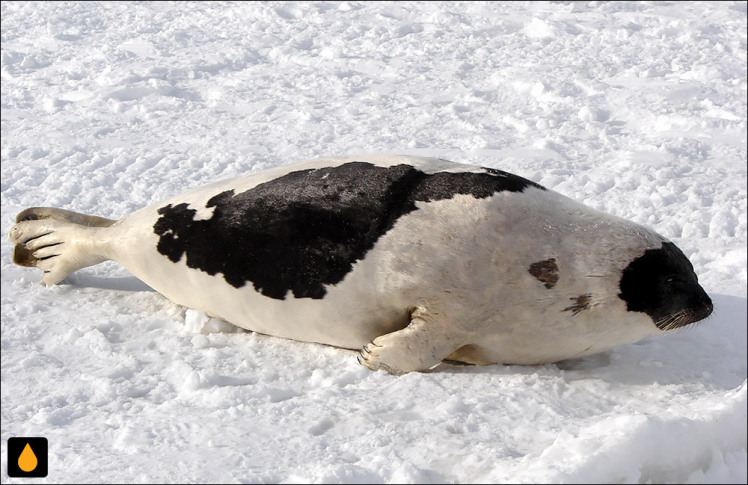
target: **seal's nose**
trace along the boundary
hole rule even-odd
[[[709,316],[713,311],[713,304],[711,300],[707,294],[702,290],[701,294],[698,298],[698,305],[694,308],[695,314],[695,321],[699,321]]]

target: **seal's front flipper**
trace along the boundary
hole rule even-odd
[[[363,347],[359,354],[358,359],[361,364],[372,370],[382,369],[392,374],[398,375],[413,371],[425,371],[435,366],[463,345],[462,340],[454,337],[445,326],[422,306],[417,306],[411,312],[411,319],[409,325],[403,329],[379,337]]]

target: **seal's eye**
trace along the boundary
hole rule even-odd
[[[665,282],[668,286],[672,286],[682,284],[687,282],[684,278],[677,276],[666,276],[665,278]]]
[[[674,291],[680,291],[676,289],[683,289],[691,284],[689,278],[678,275],[670,275],[665,277],[664,281],[666,285]]]

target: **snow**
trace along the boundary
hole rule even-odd
[[[49,476],[39,482],[299,482],[366,483],[505,482],[746,483],[746,294],[748,286],[746,247],[746,2],[492,2],[488,3],[334,2],[2,2],[2,233],[6,236],[18,211],[30,206],[51,206],[113,218],[205,183],[292,162],[345,153],[395,153],[430,156],[508,170],[594,207],[648,225],[675,242],[690,259],[715,305],[714,315],[697,326],[587,358],[541,366],[443,367],[397,377],[360,367],[353,352],[243,332],[171,303],[111,262],[79,271],[58,287],[43,287],[39,271],[12,266],[12,245],[2,237],[2,480],[10,484],[25,481],[7,477],[7,437],[42,436],[49,438]]]

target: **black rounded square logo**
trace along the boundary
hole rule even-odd
[[[46,438],[42,437],[15,437],[8,439],[7,448],[7,468],[9,477],[46,477],[48,473],[48,442]]]

